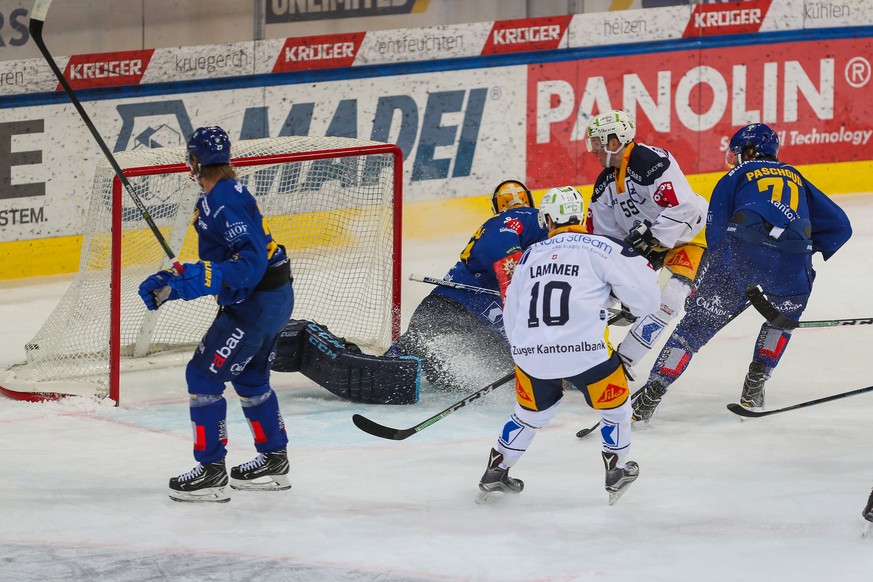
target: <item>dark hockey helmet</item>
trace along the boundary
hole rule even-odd
[[[737,131],[731,139],[726,154],[726,161],[729,167],[733,167],[751,159],[765,157],[776,159],[780,145],[778,135],[767,124],[755,123],[746,126]],[[754,148],[755,152],[752,156],[746,159],[743,154],[750,147]]]
[[[207,166],[229,164],[231,159],[231,143],[226,131],[217,126],[196,128],[187,144],[189,163],[192,156],[196,156],[199,166]]]
[[[518,180],[511,179],[500,183],[495,189],[492,196],[492,209],[495,214],[507,209],[522,205],[530,207],[534,206],[531,193],[524,183]]]

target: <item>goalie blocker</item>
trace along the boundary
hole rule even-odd
[[[350,401],[371,404],[415,404],[419,400],[420,364],[418,358],[410,356],[396,358],[364,354],[357,345],[335,336],[325,327],[311,321],[291,319],[281,332],[277,343],[276,356],[271,369],[280,372],[299,372],[334,394]]]

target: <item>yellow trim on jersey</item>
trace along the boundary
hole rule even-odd
[[[626,192],[624,187],[626,176],[626,172],[630,155],[635,145],[635,142],[630,142],[625,148],[622,157],[622,161],[618,170],[616,178],[616,193],[619,194]]]
[[[530,410],[539,410],[536,400],[531,381],[528,375],[522,370],[516,366],[515,387],[517,402],[523,407]]]
[[[571,225],[561,226],[557,228],[550,231],[549,236],[550,238],[558,234],[566,232],[583,233],[587,233],[587,230],[585,226],[581,224],[573,224]]]
[[[665,256],[663,266],[674,274],[691,280],[695,279],[705,248],[690,243],[681,245],[669,250]]]
[[[587,386],[582,392],[591,407],[595,409],[611,409],[619,407],[626,402],[629,396],[629,391],[627,379],[623,366],[619,365],[613,372],[606,377]]]

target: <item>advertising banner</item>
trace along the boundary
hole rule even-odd
[[[84,105],[111,151],[182,145],[196,126],[221,125],[234,140],[290,135],[337,136],[396,143],[404,154],[404,199],[412,200],[474,196],[490,190],[496,182],[509,178],[523,178],[525,149],[525,66],[339,81],[317,84],[213,91],[90,102]],[[71,104],[0,109],[0,242],[81,233],[96,164],[104,157]]]
[[[753,45],[576,60],[530,66],[528,74],[528,137],[527,176],[533,186],[592,183],[601,169],[596,159],[584,150],[585,127],[590,116],[613,109],[625,109],[637,120],[637,140],[670,150],[688,174],[722,171],[728,138],[743,124],[765,122],[781,134],[780,157],[796,165],[873,159],[873,110],[870,42],[869,38]]]

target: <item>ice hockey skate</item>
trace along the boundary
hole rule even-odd
[[[749,370],[744,380],[740,404],[745,407],[758,411],[763,410],[764,404],[765,364],[753,361],[749,366]]]
[[[524,487],[523,481],[510,477],[508,474],[509,469],[500,468],[499,465],[503,460],[503,455],[493,448],[490,454],[488,466],[479,483],[479,487],[480,491],[475,501],[478,504],[483,503],[496,496],[498,497],[508,493],[520,493]]]
[[[258,454],[255,459],[232,468],[230,476],[230,485],[233,489],[244,490],[278,491],[290,489],[291,485],[288,475],[289,471],[289,464],[286,450]]]
[[[873,538],[873,491],[871,491],[868,501],[862,512],[862,516],[866,521],[864,530],[861,536],[868,539]]]
[[[627,461],[623,468],[617,468],[618,454],[612,453],[602,452],[606,472],[605,481],[605,488],[609,495],[608,503],[610,506],[614,505],[636,479],[639,475],[639,467],[637,463],[633,461]]]
[[[655,381],[650,381],[641,389],[639,395],[633,400],[632,405],[633,412],[632,419],[635,423],[639,421],[649,422],[653,416],[664,395],[667,391],[666,387]]]
[[[169,497],[175,501],[184,502],[229,502],[230,496],[226,489],[228,482],[228,477],[223,460],[204,465],[200,463],[190,471],[169,479]]]

